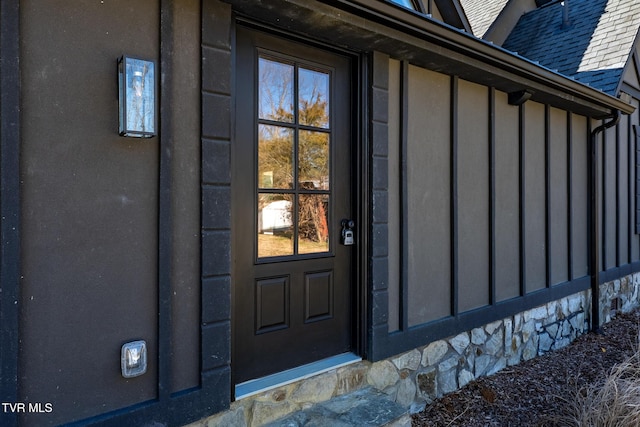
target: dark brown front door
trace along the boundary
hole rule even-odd
[[[345,246],[341,240],[343,219],[352,219],[351,133],[351,60],[346,57],[240,27],[237,38],[236,85],[236,137],[233,143],[233,252],[234,256],[233,371],[236,384],[350,351],[352,340],[352,262],[353,246]]]

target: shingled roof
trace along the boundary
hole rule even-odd
[[[490,1],[484,0],[459,0],[462,6],[469,22],[473,33],[476,37],[482,38],[509,0],[494,0]]]
[[[544,66],[599,89],[611,95],[615,95],[625,66],[633,48],[640,25],[640,0],[569,0],[569,26],[563,25],[563,2],[555,2],[525,14],[520,20],[503,45],[503,47]]]

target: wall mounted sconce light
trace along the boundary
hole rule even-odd
[[[129,137],[149,138],[156,135],[155,98],[155,62],[122,56],[118,61],[119,119],[119,135]]]

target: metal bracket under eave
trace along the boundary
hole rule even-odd
[[[534,92],[528,89],[524,89],[519,91],[511,92],[508,95],[508,104],[518,106],[523,104],[533,96]]]

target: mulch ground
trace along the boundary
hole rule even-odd
[[[599,334],[590,333],[579,338],[567,347],[508,368],[490,377],[483,377],[469,384],[456,392],[435,401],[422,412],[413,416],[413,426],[554,426],[557,420],[567,416],[571,405],[567,404],[584,386],[601,383],[614,366],[627,359],[637,350],[640,319],[640,310],[627,314],[620,314],[611,322],[603,326]]]

